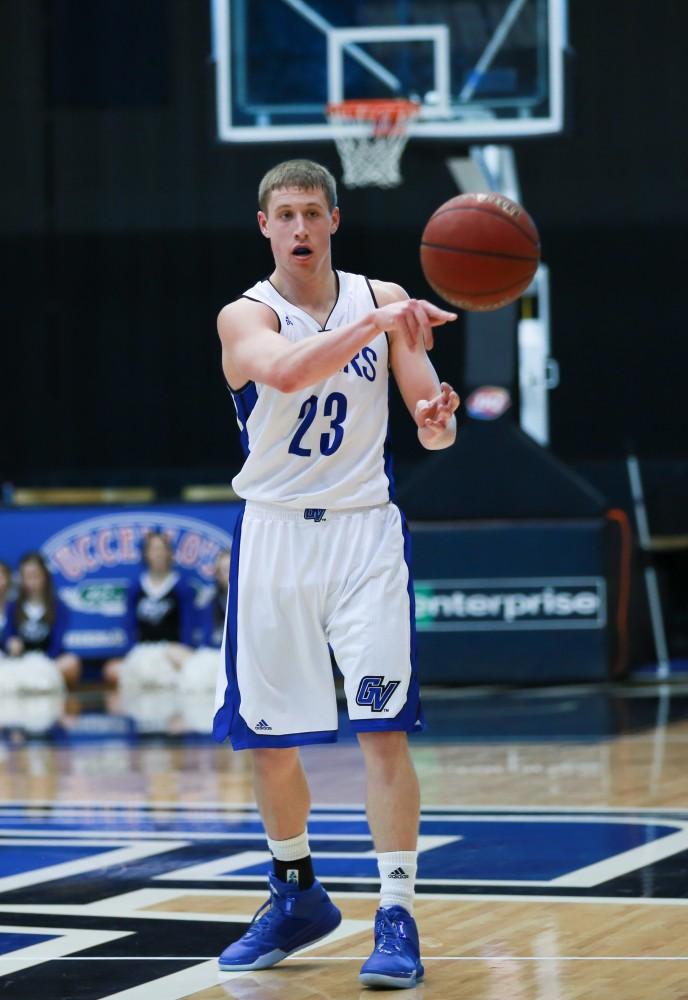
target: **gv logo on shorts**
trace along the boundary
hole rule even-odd
[[[325,519],[326,509],[320,508],[306,508],[304,511],[304,519],[313,521],[317,524]]]
[[[365,676],[361,681],[356,696],[356,703],[361,706],[371,707],[373,712],[382,712],[401,682],[397,681],[390,681],[385,685],[383,676]]]

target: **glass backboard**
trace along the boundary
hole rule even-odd
[[[555,133],[563,128],[564,73],[563,57],[566,44],[567,0],[211,0],[217,100],[217,128],[220,141],[265,142],[332,139],[336,127],[327,122],[327,104],[349,99],[401,97],[421,103],[421,114],[409,127],[410,137],[487,141]]]

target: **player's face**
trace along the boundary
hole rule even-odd
[[[4,601],[8,594],[10,589],[11,581],[10,577],[4,567],[0,566],[0,600]]]
[[[330,210],[323,189],[286,188],[271,192],[266,213],[258,212],[258,220],[261,231],[270,241],[276,264],[294,273],[312,273],[326,259],[329,267],[330,239],[339,226],[339,208]]]

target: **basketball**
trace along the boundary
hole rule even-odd
[[[539,264],[540,256],[539,234],[532,219],[519,204],[497,193],[470,193],[457,196],[440,205],[428,221],[423,232],[420,251],[422,269],[429,284],[446,301],[465,310],[474,311],[490,311],[503,307],[518,298],[530,284]]]

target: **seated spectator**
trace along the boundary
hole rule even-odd
[[[117,682],[125,673],[133,675],[127,679],[148,686],[165,686],[172,682],[172,670],[178,670],[191,652],[191,623],[192,595],[179,574],[173,570],[174,554],[168,538],[160,531],[148,533],[144,541],[142,555],[146,568],[128,593],[127,612],[130,649],[125,660],[111,660],[104,667],[104,678],[111,683]]]
[[[215,592],[205,609],[205,621],[203,645],[219,648],[222,643],[224,635],[224,627],[228,593],[229,583],[229,571],[231,555],[230,550],[223,550],[218,555],[214,568]]]
[[[54,663],[69,686],[76,685],[81,673],[81,660],[76,654],[65,651],[63,645],[67,612],[66,608],[56,595],[51,575],[43,558],[38,552],[32,552],[23,556],[19,563],[19,583],[17,599],[10,604],[7,612],[8,624],[8,636],[5,643],[5,650],[11,656],[15,657],[33,653],[42,653]]]
[[[6,642],[9,636],[9,628],[8,609],[10,601],[10,595],[12,584],[12,575],[11,570],[8,564],[0,560],[0,656],[5,649]]]

